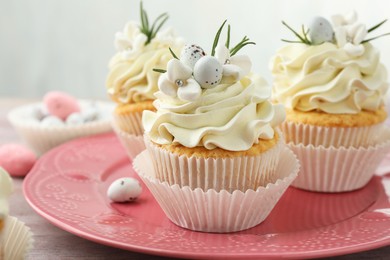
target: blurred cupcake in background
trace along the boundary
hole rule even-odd
[[[370,42],[380,36],[371,36],[386,20],[368,29],[365,25],[358,22],[356,13],[352,12],[346,16],[336,15],[332,17],[332,24],[323,17],[315,17],[308,28],[302,27],[302,33],[295,32],[287,23],[282,22],[296,36],[298,40],[283,40],[289,44],[278,50],[270,65],[274,81],[273,86],[274,101],[286,106],[286,122],[282,124],[282,130],[289,145],[296,152],[302,163],[301,173],[293,185],[307,190],[337,192],[358,189],[367,184],[389,147],[389,130],[384,127],[387,114],[384,104],[385,95],[388,89],[387,72],[380,60],[380,53]]]
[[[12,179],[4,169],[0,167],[0,259],[5,260],[24,259],[28,251],[32,246],[33,243],[32,234],[30,230],[24,223],[13,217],[9,216],[9,212],[8,199],[11,194],[13,190],[13,186]]]
[[[148,15],[140,2],[140,23],[133,21],[128,22],[123,30],[115,34],[115,45],[117,52],[109,63],[109,71],[106,82],[107,92],[113,101],[117,104],[114,113],[114,127],[120,139],[125,147],[131,146],[131,150],[127,150],[131,158],[145,148],[142,141],[143,129],[141,117],[144,110],[155,110],[153,103],[155,99],[154,93],[158,90],[157,82],[160,74],[153,71],[153,68],[165,68],[168,61],[171,57],[169,48],[176,52],[180,52],[183,45],[183,39],[177,36],[172,28],[162,29],[163,26],[168,19],[168,14],[164,13],[159,16],[151,23],[148,19]]]

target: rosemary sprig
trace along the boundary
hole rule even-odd
[[[385,36],[390,35],[390,33],[387,33],[374,37],[364,40],[361,42],[363,44],[371,41],[382,37]]]
[[[179,60],[179,58],[177,56],[169,46],[169,50],[171,54],[174,58]]]
[[[154,68],[152,70],[155,72],[161,73],[165,73],[166,71],[167,70]]]
[[[140,31],[147,36],[147,40],[145,43],[145,45],[149,44],[154,37],[155,39],[155,37],[157,33],[161,28],[167,20],[169,17],[167,13],[164,13],[160,15],[156,18],[152,24],[151,28],[150,26],[148,16],[144,8],[143,9],[143,4],[141,0],[140,5],[140,16],[141,22]]]
[[[230,56],[233,56],[234,55],[241,49],[245,46],[251,44],[255,45],[255,42],[250,42],[248,37],[247,39],[247,36],[244,36],[244,38],[235,46],[231,49],[230,50]]]
[[[312,45],[312,43],[307,37],[308,32],[309,34],[309,30],[305,31],[304,25],[302,25],[302,32],[303,36],[302,36],[288,25],[286,22],[282,21],[282,24],[288,28],[300,41],[293,41],[282,39],[281,40],[285,42],[296,43],[301,43],[309,45]]]
[[[218,30],[214,39],[213,45],[212,47],[211,56],[214,56],[215,54],[215,49],[219,41],[220,35],[223,28],[227,20],[225,20]]]
[[[229,23],[228,25],[228,29],[227,34],[226,45],[225,43],[226,48],[228,48],[229,50],[230,42],[230,32],[231,28]]]
[[[387,22],[387,19],[384,20],[376,25],[367,30],[367,33],[369,33],[373,31],[378,28],[386,22]]]
[[[363,44],[371,41],[385,36],[390,35],[390,33],[384,33],[386,34],[381,34],[381,35],[370,38],[362,41],[361,43]],[[368,28],[367,33],[369,33],[375,30],[385,23],[386,21],[387,23],[387,19],[386,19],[382,21],[376,25],[375,25],[369,29]]]
[[[225,45],[229,50],[230,56],[236,55],[235,54],[245,46],[251,44],[255,45],[257,43],[253,42],[250,42],[246,35],[237,45],[230,49],[229,49],[230,45],[230,36],[231,28],[228,24],[227,37]],[[225,20],[217,32],[215,37],[214,40],[212,49],[211,56],[214,56],[215,54],[215,49],[218,44],[221,32],[227,20]]]

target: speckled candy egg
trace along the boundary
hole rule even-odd
[[[44,96],[43,101],[49,113],[63,120],[67,120],[65,119],[71,114],[76,112],[80,112],[80,107],[77,100],[73,97],[65,93],[57,91],[53,91],[48,93]]]
[[[212,56],[205,56],[201,58],[198,61],[195,65],[193,74],[196,81],[200,84],[202,88],[212,88],[218,85],[220,82],[222,78],[222,73],[223,69],[222,66],[216,58]]]
[[[69,125],[75,126],[78,125],[82,125],[84,123],[84,119],[82,114],[80,113],[73,113],[69,115],[66,119],[66,124]]]
[[[314,17],[309,26],[309,36],[311,40],[312,43],[316,45],[321,44],[325,42],[330,42],[333,40],[333,36],[334,34],[333,29],[329,21],[326,19],[322,17]]]
[[[180,57],[180,61],[187,65],[188,66],[192,69],[193,69],[195,65],[198,60],[206,55],[206,54],[203,49],[199,46],[194,44],[190,45],[185,45],[181,53]]]
[[[109,187],[107,191],[107,194],[108,198],[115,202],[128,202],[133,201],[141,194],[142,190],[142,188],[138,180],[133,178],[127,177],[123,178],[121,178],[114,181]]]

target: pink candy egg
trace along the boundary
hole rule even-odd
[[[65,93],[57,91],[51,91],[53,92],[49,92],[44,96],[43,101],[47,109],[50,114],[56,116],[61,119],[64,120],[71,114],[73,113],[80,112],[80,107],[77,100],[73,97]]]
[[[29,149],[22,145],[16,144],[7,144],[0,146],[0,166],[4,168],[11,176],[22,177],[26,175],[31,169],[35,163],[37,159],[36,155]]]

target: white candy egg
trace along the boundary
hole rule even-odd
[[[42,119],[48,115],[47,111],[44,111],[43,107],[39,106],[34,106],[33,108],[32,106],[30,113],[31,113],[31,117],[35,120],[37,121],[41,121]]]
[[[73,113],[69,115],[66,119],[66,121],[65,121],[67,125],[71,125],[75,126],[78,125],[82,125],[84,123],[84,119],[81,113],[76,113],[78,112],[74,113]]]
[[[203,49],[200,47],[196,45],[192,44],[193,45],[185,45],[181,53],[180,57],[180,61],[187,65],[188,66],[192,69],[193,69],[195,65],[198,60],[206,55]]]
[[[95,106],[91,106],[85,109],[86,110],[81,111],[81,114],[85,122],[88,122],[96,120],[98,117],[98,110]]]
[[[130,177],[123,177],[125,178],[120,178],[114,181],[109,187],[107,191],[107,194],[108,198],[115,202],[125,202],[134,201],[141,193],[142,192],[142,188],[138,180]]]
[[[41,125],[44,126],[52,127],[53,126],[63,126],[64,124],[64,122],[59,118],[55,116],[51,115],[50,115],[46,117],[41,121]]]
[[[332,26],[328,20],[322,17],[314,17],[309,26],[309,36],[313,44],[317,45],[326,42],[331,42],[333,39],[333,34],[334,34]]]
[[[220,82],[222,78],[222,74],[223,70],[222,66],[216,58],[212,56],[205,56],[201,58],[200,58],[196,64],[195,65],[193,74],[196,81],[200,84],[202,88],[212,88],[218,85]]]

